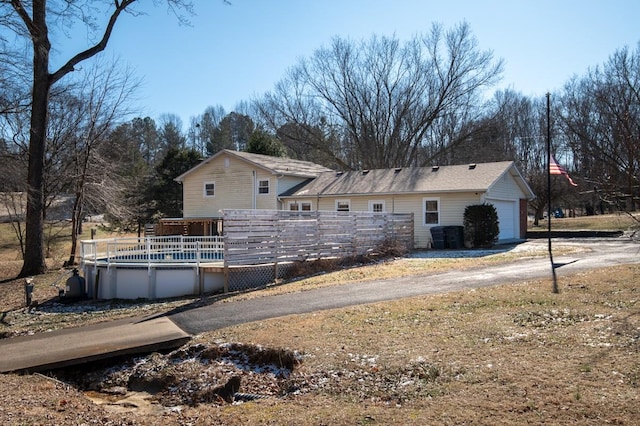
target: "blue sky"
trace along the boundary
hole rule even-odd
[[[626,45],[634,49],[639,41],[640,0],[451,0],[447,1],[415,0],[231,0],[232,5],[227,5],[221,0],[194,0],[197,16],[192,18],[192,26],[180,26],[162,3],[156,7],[141,8],[147,15],[125,17],[118,24],[104,55],[116,57],[132,68],[144,82],[137,95],[140,115],[155,118],[166,112],[180,115],[186,130],[190,118],[202,113],[209,105],[222,105],[229,113],[237,103],[269,91],[300,58],[312,55],[315,49],[330,43],[333,36],[347,37],[357,41],[369,38],[372,34],[395,35],[402,40],[428,30],[434,21],[448,28],[467,20],[482,49],[492,50],[495,56],[505,61],[505,70],[500,88],[508,87],[530,96],[542,96],[559,88],[574,74],[582,75],[591,67],[601,65],[612,53]],[[81,49],[86,40],[81,31],[71,39],[62,39],[65,48],[57,52],[59,60]]]

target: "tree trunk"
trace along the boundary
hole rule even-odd
[[[38,1],[33,3],[33,24],[36,30],[32,31],[33,41],[33,70],[34,74],[31,113],[29,151],[27,182],[28,186],[27,195],[25,252],[23,266],[19,276],[23,277],[41,274],[46,271],[46,266],[43,248],[44,208],[43,181],[49,92],[51,87],[49,71],[49,58],[50,46],[45,17],[45,1]]]
[[[71,235],[71,246],[69,259],[65,262],[66,266],[71,266],[76,264],[76,257],[78,237],[82,231],[82,192],[78,191],[76,195],[72,212]]]

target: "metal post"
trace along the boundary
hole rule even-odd
[[[551,157],[551,136],[550,113],[550,93],[546,93],[547,103],[547,142],[546,140],[547,148],[547,174],[548,210],[547,214],[548,218],[548,249],[551,266],[553,283],[553,293],[559,293],[555,268],[552,251],[551,230],[551,217],[552,209],[551,204],[552,200],[551,193],[551,175],[550,171]]]
[[[32,302],[32,295],[34,287],[33,281],[33,277],[29,277],[25,279],[24,287],[25,293],[25,299],[26,307],[30,309]]]

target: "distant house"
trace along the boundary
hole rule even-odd
[[[0,223],[10,222],[16,220],[24,220],[26,212],[27,202],[27,192],[0,192]],[[75,196],[70,194],[59,194],[51,199],[46,200],[47,208],[46,220],[50,222],[71,220]]]
[[[175,179],[183,184],[184,218],[220,218],[221,209],[249,209],[359,211],[414,213],[414,247],[427,249],[431,244],[431,226],[462,225],[465,207],[472,204],[491,203],[496,207],[500,224],[499,240],[505,242],[525,238],[527,222],[527,202],[536,197],[512,161],[449,166],[415,167],[337,172],[313,163],[228,150],[223,150]]]

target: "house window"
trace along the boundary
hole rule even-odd
[[[293,202],[289,202],[289,210],[292,211],[311,211],[311,202],[299,201],[301,202],[295,201]]]
[[[210,197],[214,197],[215,195],[215,183],[213,182],[205,182],[204,185],[204,189],[203,187],[204,192],[203,194],[205,198]]]
[[[258,194],[269,194],[269,180],[259,180],[258,183]]]
[[[439,198],[423,198],[424,218],[424,225],[437,225],[440,223],[439,219],[440,215],[439,210],[440,205]]]
[[[384,212],[385,210],[385,202],[383,201],[369,201],[369,210],[372,212]]]
[[[336,203],[336,211],[347,212],[351,211],[350,210],[350,200],[337,200]]]

